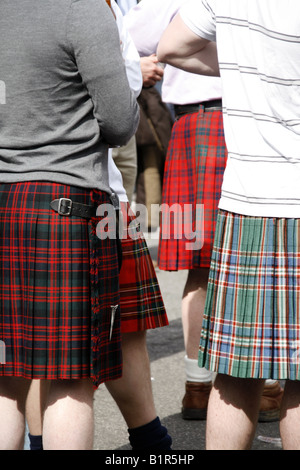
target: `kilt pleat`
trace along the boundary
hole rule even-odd
[[[88,221],[79,217],[62,217],[49,208],[50,200],[65,197],[84,204],[109,203],[106,193],[45,182],[0,184],[0,338],[5,345],[5,363],[0,365],[0,375],[40,379],[74,379],[91,377],[96,385],[103,381],[121,376],[120,317],[116,315],[113,337],[109,340],[111,305],[119,304],[118,267],[115,240],[99,240],[96,234],[97,217]]]
[[[122,264],[120,272],[120,295],[121,317],[121,329],[122,333],[147,330],[168,325],[168,320],[162,296],[153,264],[145,238],[140,230],[137,218],[127,203],[121,203],[122,213],[122,232],[121,236],[122,252]]]
[[[200,105],[199,112],[182,116],[174,124],[166,158],[162,198],[162,211],[159,249],[158,254],[158,267],[163,270],[170,270],[190,269],[202,267],[209,267],[219,200],[221,192],[221,186],[227,158],[227,153],[223,131],[222,110],[206,110]],[[202,224],[196,239],[195,234],[199,218],[203,219]]]
[[[92,376],[95,386],[112,379],[120,378],[122,374],[121,324],[120,311],[119,276],[119,265],[117,251],[117,242],[116,237],[106,237],[100,240],[98,231],[99,218],[96,217],[89,220],[90,263],[90,274],[92,325]],[[91,199],[94,204],[98,206],[103,202],[103,196],[100,192],[93,191]]]
[[[241,216],[223,211],[219,211],[215,240],[213,249],[199,353],[199,365],[217,372],[243,378],[271,378],[279,380],[300,380],[300,372],[300,220]]]

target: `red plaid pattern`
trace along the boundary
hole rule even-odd
[[[120,377],[121,371],[120,317],[117,311],[112,338],[109,338],[111,307],[119,303],[118,266],[116,251],[116,241],[111,239],[101,240],[95,235],[99,217],[88,221],[78,217],[62,217],[49,208],[50,200],[65,197],[86,204],[110,203],[105,193],[58,184],[40,182],[0,184],[0,339],[5,343],[7,363],[0,365],[0,375],[42,379],[71,379],[92,377],[96,385],[106,380]]]
[[[178,227],[174,221],[166,227],[162,222],[158,256],[158,267],[163,270],[170,270],[191,269],[201,267],[209,267],[217,214],[218,203],[220,198],[222,180],[227,158],[227,154],[223,132],[222,112],[218,110],[206,109],[200,106],[199,112],[183,116],[176,121],[173,127],[165,167],[162,202],[170,207],[177,205],[178,215],[183,215],[182,220],[192,220],[192,232],[195,231],[197,205],[203,205],[204,229],[201,235],[202,241],[202,249],[186,249],[196,241],[190,238],[191,232],[187,233],[187,228],[183,223]],[[164,222],[164,208],[161,215]],[[170,234],[165,239],[164,234]]]
[[[123,232],[121,239],[122,247],[122,266],[120,272],[120,296],[121,318],[121,332],[128,332],[140,331],[169,325],[161,293],[152,261],[146,242],[142,233],[137,231],[137,225],[135,216],[129,206],[129,204],[121,203]]]

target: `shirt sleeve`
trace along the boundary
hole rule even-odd
[[[104,0],[74,0],[71,5],[68,22],[68,35],[81,79],[92,101],[94,115],[98,122],[102,136],[110,146],[125,145],[137,129],[139,118],[139,108],[134,95],[129,86],[123,58],[121,54],[120,39],[115,19],[110,9]]]
[[[210,41],[216,41],[215,13],[214,15],[214,0],[190,0],[182,6],[179,12],[182,19],[187,26],[196,34],[201,37]]]
[[[114,0],[110,3],[115,14],[121,43],[121,51],[125,64],[126,72],[130,87],[134,94],[137,99],[140,93],[142,88],[143,82],[142,74],[140,64],[140,58],[139,54],[129,33],[124,23],[124,18],[122,13],[120,9]]]
[[[186,0],[143,0],[127,13],[124,18],[125,24],[131,36],[140,55],[141,56],[148,56],[156,52],[159,41],[164,31],[173,17],[175,16],[181,5]]]

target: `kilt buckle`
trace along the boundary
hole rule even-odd
[[[62,198],[51,201],[50,206],[57,213],[62,216],[74,216],[81,217],[89,219],[93,217],[96,217],[97,207],[92,205],[88,205],[76,202],[68,198]]]
[[[60,198],[58,202],[58,208],[57,210],[58,214],[62,215],[67,216],[71,215],[72,209],[72,200],[68,198]]]

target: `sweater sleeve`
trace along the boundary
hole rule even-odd
[[[74,0],[71,4],[68,21],[68,36],[81,79],[86,88],[93,103],[94,115],[98,122],[102,138],[111,146],[125,145],[135,132],[137,128],[139,119],[139,108],[133,93],[130,89],[120,47],[120,40],[116,23],[111,11],[104,0]]]

